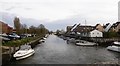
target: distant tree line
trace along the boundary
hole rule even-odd
[[[42,24],[41,24],[38,26],[37,27],[33,26],[33,25],[28,28],[29,27],[25,24],[21,24],[20,21],[21,20],[17,17],[15,17],[14,20],[14,28],[16,31],[16,32],[18,35],[23,34],[32,34],[43,35],[49,32],[49,30],[45,28],[46,27]]]

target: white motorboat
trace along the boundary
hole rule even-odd
[[[15,58],[17,59],[15,60],[18,60],[26,58],[34,54],[35,53],[34,49],[30,49],[32,48],[28,49],[23,49],[25,50],[21,49],[23,50],[19,50],[12,56]]]
[[[120,47],[120,42],[112,42],[116,45],[119,45]]]
[[[50,35],[46,34],[45,37],[46,38]]]
[[[107,49],[113,51],[120,52],[120,42],[113,42],[113,45],[107,47]]]
[[[98,45],[96,43],[92,43],[90,42],[77,40],[75,44],[79,46],[93,46]]]
[[[44,37],[43,39],[45,40],[47,38]]]
[[[42,39],[38,41],[40,42],[38,43],[44,42],[46,41]]]
[[[46,38],[44,37],[40,39],[39,42],[40,43],[45,42]]]

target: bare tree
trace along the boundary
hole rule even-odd
[[[19,34],[20,34],[20,26],[21,28],[20,19],[17,17],[15,17],[14,22],[14,28],[16,29],[16,33]]]
[[[29,27],[29,33],[34,34],[36,34],[36,30],[37,32],[35,25],[34,27],[33,25]]]
[[[28,29],[26,24],[21,24],[21,33],[23,34],[28,33],[27,29]]]

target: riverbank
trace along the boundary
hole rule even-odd
[[[89,47],[81,46],[77,46],[74,44],[68,44],[67,45],[66,40],[64,40],[54,35],[50,35],[46,40],[45,42],[39,45],[36,45],[35,49],[34,47],[35,52],[36,53],[32,56],[23,60],[15,61],[12,60],[11,63],[9,62],[10,64],[14,64],[12,65],[17,64],[15,65],[19,64],[17,65],[21,64],[19,65],[26,64],[31,64],[29,65],[35,64],[39,64],[37,65],[42,64],[79,64],[77,65],[86,64],[95,66],[98,65],[102,66],[100,65],[104,64],[102,65],[108,65],[108,66],[112,65],[112,66],[116,65],[117,66],[118,64],[118,59],[120,54],[116,52],[109,51],[105,48],[107,47],[96,46],[98,47]]]
[[[38,45],[34,48],[35,52],[36,53],[32,56],[23,60],[22,60],[11,62],[11,64],[38,64],[38,65],[41,64],[76,64],[80,65],[83,64],[87,64],[88,66],[91,65],[96,66],[96,65],[100,66],[98,65],[102,66],[102,64],[105,65],[109,65],[107,66],[113,65],[111,66],[118,65],[118,59],[120,54],[116,52],[109,51],[105,48],[107,47],[96,46],[98,47],[89,47],[81,46],[77,46],[74,44],[68,44],[67,45],[66,40],[64,40],[54,35],[50,35],[46,40],[45,42],[39,45]],[[83,65],[85,66],[87,65]]]
[[[2,50],[2,64],[5,65],[10,63],[10,61],[14,61],[15,59],[14,57],[13,59],[13,54],[20,49],[20,47],[15,47],[15,52],[14,51],[14,47],[5,46],[1,46]],[[27,44],[31,46],[31,48],[34,48],[38,43],[38,42],[41,38],[40,37],[36,39],[25,44]],[[24,44],[23,43],[23,45],[24,45]],[[22,46],[22,45],[21,44],[21,46]]]
[[[85,37],[81,37],[82,40],[86,40],[86,41],[98,43],[99,46],[107,46],[111,45],[114,41],[120,41],[120,38],[98,38],[94,37],[96,38]]]

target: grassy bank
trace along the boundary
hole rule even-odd
[[[31,45],[32,48],[36,46],[37,43],[38,45],[38,42],[41,38],[43,36],[38,36],[34,37],[29,37],[22,39],[14,40],[2,43],[2,47],[3,46],[7,48],[9,49],[2,49],[2,51],[6,52],[8,53],[2,53],[2,64],[10,64],[8,63],[12,60],[13,62],[14,58],[12,57],[14,53],[18,50],[19,50],[21,45],[27,44]],[[6,50],[7,51],[5,51],[5,50]],[[7,59],[6,60],[6,58],[7,58]]]
[[[12,41],[4,42],[3,41],[2,46],[8,46],[12,47],[16,46],[17,47],[28,43],[38,38],[41,38],[38,36],[36,37],[28,37],[23,39],[13,40]]]

